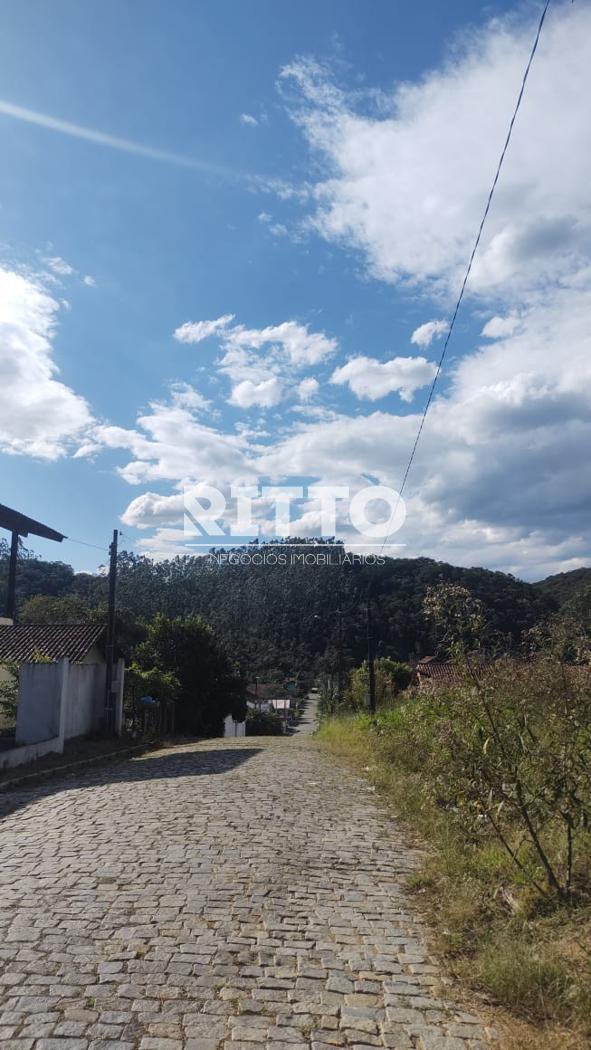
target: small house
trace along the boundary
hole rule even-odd
[[[93,623],[57,624],[0,623],[0,681],[9,679],[13,665],[18,668],[18,698],[14,749],[0,754],[0,765],[15,765],[49,751],[62,751],[65,740],[98,731],[103,728],[106,697],[106,629],[104,625]],[[123,705],[124,660],[119,657],[114,668],[113,685],[116,733],[121,732]],[[32,746],[36,753],[17,756],[16,751],[29,752]]]

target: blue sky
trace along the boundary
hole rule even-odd
[[[0,421],[2,501],[101,548],[119,523],[127,545],[158,555],[184,550],[179,495],[185,482],[304,478],[357,485],[367,476],[397,487],[441,345],[441,332],[420,327],[448,319],[539,15],[540,4],[341,2],[105,2],[98,4],[56,1],[3,4],[4,31],[0,45],[0,265],[3,269],[5,400]],[[407,552],[535,576],[588,563],[588,467],[581,451],[588,440],[586,327],[589,262],[588,135],[582,78],[589,79],[591,7],[584,1],[553,6],[488,232],[409,489],[407,524],[399,537]],[[69,543],[36,548],[87,569],[102,559],[98,551]],[[205,339],[198,324],[231,316]],[[314,532],[311,512],[300,523]]]

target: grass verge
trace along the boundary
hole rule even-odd
[[[451,974],[501,1008],[503,1044],[508,1050],[559,1048],[563,1050],[578,1050],[591,1045],[591,902],[583,895],[575,905],[543,902],[516,868],[502,846],[491,836],[472,841],[448,811],[435,803],[433,793],[425,789],[430,774],[421,755],[411,753],[405,733],[405,719],[396,708],[380,713],[378,720],[362,714],[329,718],[321,726],[316,738],[323,749],[350,761],[369,778],[407,826],[428,847],[423,864],[411,880],[411,889],[428,911],[439,950]]]

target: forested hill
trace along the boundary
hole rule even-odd
[[[374,638],[378,653],[401,659],[432,653],[436,645],[432,630],[423,615],[422,604],[427,587],[442,582],[462,583],[485,603],[492,626],[515,643],[522,632],[557,607],[553,598],[534,586],[502,573],[477,568],[465,569],[429,559],[385,559],[383,565],[331,564],[315,566],[291,562],[290,547],[285,547],[287,565],[213,564],[191,555],[158,562],[124,552],[119,558],[118,599],[123,639],[133,640],[136,622],[162,612],[169,616],[199,613],[211,624],[247,674],[291,673],[300,668],[316,668],[333,659],[338,642],[340,608],[345,655],[350,664],[360,663],[366,651],[366,594],[371,583]],[[43,601],[31,597],[49,595],[65,599],[57,612],[52,608],[53,618],[72,619],[102,615],[106,598],[106,577],[74,572],[65,563],[48,563],[24,554],[19,564],[18,595],[21,614],[30,619],[43,619]],[[6,551],[0,548],[0,570],[6,570]],[[338,560],[343,552],[336,544],[332,556]]]
[[[554,601],[560,606],[568,602],[587,587],[591,587],[591,568],[580,568],[571,571],[550,576],[537,582],[533,585],[539,592]]]

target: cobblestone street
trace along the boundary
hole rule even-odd
[[[486,1032],[475,1017],[439,997],[437,967],[426,951],[421,923],[404,893],[403,882],[417,860],[375,801],[368,785],[323,755],[305,736],[215,741],[171,748],[0,796],[0,1040],[5,1048],[48,1050],[214,1050],[218,1047],[293,1050],[297,1047],[382,1046],[404,1050],[471,1050],[488,1045]]]

